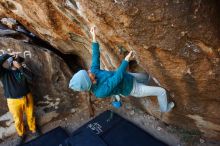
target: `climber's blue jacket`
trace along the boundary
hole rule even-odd
[[[90,69],[91,72],[95,75],[97,82],[97,83],[92,85],[91,90],[96,97],[99,98],[104,98],[113,95],[117,95],[121,94],[125,96],[129,95],[133,87],[133,76],[125,72],[128,65],[128,61],[124,60],[122,62],[118,69],[116,71],[112,71],[100,70],[100,55],[99,44],[93,42],[92,45],[92,63]]]

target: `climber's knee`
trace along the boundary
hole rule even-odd
[[[163,88],[159,87],[158,89],[158,93],[160,94],[157,95],[159,106],[160,104],[160,108],[161,112],[166,112],[167,110],[167,105],[168,105],[167,101],[166,90]]]
[[[159,91],[158,93],[160,94],[157,96],[162,96],[166,95],[166,90],[164,88],[160,87],[158,87]]]

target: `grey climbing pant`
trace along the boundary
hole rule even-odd
[[[168,108],[168,104],[166,90],[161,87],[151,86],[146,85],[145,83],[149,81],[149,77],[142,73],[129,73],[133,76],[134,76],[133,88],[130,94],[131,96],[138,97],[154,96],[158,96],[157,97],[161,112],[167,112],[171,109]]]

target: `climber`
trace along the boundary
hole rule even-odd
[[[32,80],[33,76],[29,69],[28,69],[24,63],[24,58],[21,57],[14,54],[4,54],[0,56],[0,75],[4,90],[4,95],[7,99],[7,102],[9,110],[12,115],[15,122],[15,126],[18,136],[17,141],[18,145],[20,145],[24,142],[25,138],[25,130],[23,118],[23,114],[26,113],[26,115],[28,126],[30,130],[34,136],[38,136],[40,132],[36,130],[35,117],[34,118],[33,108],[34,108],[32,95],[28,86],[28,81]]]
[[[108,97],[114,95],[118,95],[139,97],[152,96],[157,96],[161,112],[169,112],[174,106],[173,102],[168,103],[167,98],[166,90],[160,87],[148,86],[143,84],[144,80],[143,74],[135,73],[127,73],[126,70],[129,60],[132,55],[132,51],[126,56],[119,67],[115,72],[111,71],[101,70],[100,67],[100,54],[99,45],[96,41],[96,37],[95,28],[93,27],[91,31],[93,41],[92,44],[92,63],[89,71],[81,70],[74,74],[71,80],[70,79],[69,87],[75,91],[90,91],[98,98],[103,98]]]

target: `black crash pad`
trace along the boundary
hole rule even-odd
[[[44,134],[33,140],[22,145],[23,146],[65,146],[64,142],[66,141],[64,140],[68,138],[68,134],[60,127],[58,127]]]
[[[132,123],[115,113],[111,111],[106,111],[84,125],[72,133],[70,137],[67,134],[61,127],[58,127],[23,145],[24,146],[166,146],[166,144],[160,141]]]
[[[70,137],[71,138],[66,139],[66,145],[69,146],[165,146],[166,144],[160,141],[144,131],[132,123],[123,118],[115,113],[111,111],[106,111],[95,118],[74,132]]]

